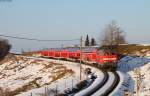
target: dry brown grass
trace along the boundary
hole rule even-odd
[[[119,45],[115,46],[117,45],[111,46],[104,46],[102,47],[108,49],[108,48],[113,50],[114,51],[120,56],[123,57],[121,56],[130,55],[144,56],[147,51],[150,51],[150,45],[148,46],[141,45],[137,44],[129,44],[125,45]]]
[[[52,68],[54,65],[54,63],[53,62],[49,62],[48,64],[44,64],[45,68],[44,66],[44,69]]]
[[[14,96],[13,93],[14,92],[12,92],[7,88],[8,89],[4,89],[0,88],[0,96]]]
[[[67,70],[63,70],[55,72],[53,76],[52,77],[52,81],[55,81],[63,77],[64,76],[66,75],[64,74],[73,74],[74,72],[70,69],[65,69]]]
[[[136,55],[138,51],[140,55],[141,54],[144,54],[148,51],[150,50],[150,46],[145,46],[133,44],[129,44],[131,45],[120,45],[116,47],[117,52],[120,54],[127,55],[129,54]]]
[[[0,64],[2,64],[13,60],[17,57],[16,56],[12,54],[8,54],[8,55],[4,57],[6,58],[2,58],[4,59],[0,61]]]
[[[38,84],[37,81],[38,80],[42,79],[41,78],[41,77],[35,79],[31,81],[27,84],[23,86],[22,87],[17,89],[12,92],[11,91],[12,96],[21,93],[19,92],[24,92],[31,89],[36,88],[42,87],[42,86],[51,84],[51,82],[55,81],[63,77],[64,76],[66,75],[64,74],[73,74],[74,73],[71,69],[67,69],[66,67],[58,65],[54,71],[53,69],[52,76],[48,77],[53,79],[51,81],[46,83],[42,85]],[[26,79],[29,77],[24,77],[22,78],[17,78],[20,79]]]
[[[31,81],[27,84],[15,90],[10,92],[12,94],[7,96],[13,96],[19,94],[20,92],[24,92],[28,90],[30,90],[34,88],[37,88],[42,87],[37,83],[37,79],[38,80],[42,78],[35,78],[35,79]],[[0,96],[1,96],[1,95],[0,94]]]

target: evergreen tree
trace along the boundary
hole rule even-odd
[[[95,46],[96,44],[96,42],[94,38],[91,38],[91,43],[90,44],[91,46]]]
[[[89,36],[87,34],[85,42],[85,46],[89,46]]]

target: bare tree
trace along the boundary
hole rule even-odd
[[[10,49],[11,49],[11,45],[9,44],[8,40],[2,39],[0,39],[0,60],[8,54]]]
[[[119,25],[117,25],[115,21],[112,21],[110,24],[106,25],[106,26],[103,32],[104,32],[101,38],[101,45],[114,45],[123,44],[127,43],[125,39],[124,31],[120,29],[122,28],[119,27]]]

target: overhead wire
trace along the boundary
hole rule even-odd
[[[64,40],[66,39],[58,40],[59,39],[55,40],[50,40],[46,39],[48,40],[44,39],[40,39],[32,38],[27,38],[15,36],[5,35],[0,35],[0,36],[5,37],[19,39],[27,40],[38,41],[43,41],[47,42],[58,41],[76,41],[81,39],[72,39]]]

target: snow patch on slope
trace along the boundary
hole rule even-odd
[[[131,56],[127,56],[123,58],[118,62],[118,70],[120,71],[127,72],[132,70],[138,67],[140,67],[144,65],[149,62],[150,62],[150,59],[143,57]]]
[[[15,95],[20,92],[29,90],[33,88],[36,88],[49,84],[54,81],[60,78],[69,76],[74,73],[73,72],[71,69],[69,69],[62,65],[62,64],[49,61],[44,61],[37,58],[33,58],[21,57],[23,58],[18,61],[11,61],[4,63],[0,65],[0,88],[4,89],[2,90],[8,89],[12,92],[16,92],[12,95]]]
[[[128,88],[133,91],[131,93],[132,95],[134,93],[134,95],[138,94],[136,93],[133,92],[137,92],[136,91],[137,87],[137,76],[140,76],[139,79],[141,83],[140,88],[140,96],[150,95],[150,83],[149,85],[150,77],[150,71],[149,73],[150,65],[150,61],[149,57],[143,57],[131,56],[127,56],[123,58],[118,62],[118,70],[119,70],[128,74],[129,74],[130,78],[129,76],[130,79],[128,83],[131,87]],[[138,70],[141,75],[137,75],[136,70]]]

